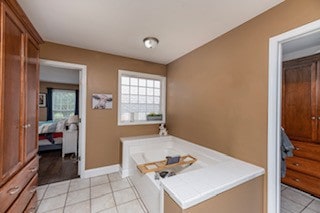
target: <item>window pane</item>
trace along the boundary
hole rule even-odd
[[[134,86],[138,86],[138,79],[136,78],[132,78],[131,76],[130,81],[130,85]]]
[[[156,96],[160,96],[160,89],[154,89],[154,95]]]
[[[147,86],[149,87],[153,87],[154,85],[154,81],[152,80],[147,80]]]
[[[153,97],[151,96],[147,96],[147,103],[149,104],[153,104]]]
[[[131,95],[130,98],[130,103],[138,103],[138,96],[136,95]]]
[[[146,88],[144,87],[139,87],[139,95],[146,95]]]
[[[76,103],[75,102],[75,91],[69,90],[58,90],[54,89],[52,93],[52,98],[53,104],[52,102],[53,119],[55,120],[68,118],[70,115],[74,115],[75,107]]]
[[[156,104],[160,104],[160,98],[158,97],[154,97],[154,103]]]
[[[135,86],[131,86],[130,89],[130,93],[133,94],[138,94],[138,87]]]
[[[139,103],[144,104],[146,103],[146,96],[139,96]]]
[[[154,82],[154,87],[156,88],[160,88],[160,81],[156,80]]]
[[[146,86],[146,80],[144,79],[139,79],[139,86],[147,87]]]
[[[121,84],[125,85],[129,85],[129,77],[126,77],[122,76],[121,79]]]
[[[121,89],[122,94],[129,94],[129,86],[122,86],[122,91]]]
[[[122,95],[121,98],[121,102],[124,103],[129,103],[129,95]]]
[[[153,88],[147,88],[147,95],[152,96],[153,96],[154,92],[153,94]]]

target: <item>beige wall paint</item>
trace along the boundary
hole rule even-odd
[[[47,88],[60,89],[66,89],[75,90],[79,89],[79,86],[74,84],[66,84],[58,83],[46,82],[42,81],[41,80],[39,90],[40,88],[40,93],[44,93],[47,94]],[[39,109],[39,120],[42,121],[46,121],[47,119],[47,107],[42,107],[40,108]]]
[[[158,125],[117,126],[117,114],[118,70],[121,69],[156,74],[166,76],[166,67],[162,65],[113,55],[87,50],[66,46],[47,42],[40,46],[40,58],[45,59],[87,65],[87,115],[86,144],[86,169],[101,167],[120,163],[120,147],[119,138],[126,136],[143,135],[154,134],[158,132]],[[94,93],[109,93],[113,94],[113,110],[95,110],[91,109],[91,95]]]
[[[287,0],[281,4],[190,53],[171,63],[167,67],[167,118],[169,132],[174,135],[252,163],[267,168],[267,131],[268,53],[269,38],[305,24],[320,18],[320,0]],[[264,192],[266,193],[266,178]]]
[[[164,212],[167,213],[216,213],[261,213],[263,210],[263,177],[258,177],[233,188],[217,195],[194,206],[184,210],[180,208],[170,196],[168,193],[165,193],[164,200]],[[250,205],[243,205],[248,204]]]

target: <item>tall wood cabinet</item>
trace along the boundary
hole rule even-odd
[[[1,26],[0,35],[1,35],[0,52],[0,112],[0,212],[21,212],[25,211],[30,212],[35,211],[36,203],[36,194],[38,162],[37,151],[38,147],[37,142],[38,98],[39,76],[39,45],[42,41],[40,36],[35,30],[16,1],[10,0],[0,0],[1,8]]]
[[[315,55],[289,61],[283,63],[282,105],[282,125],[291,141],[295,147],[294,156],[286,159],[287,172],[286,177],[282,179],[282,182],[295,187],[319,197],[320,197],[320,54]]]

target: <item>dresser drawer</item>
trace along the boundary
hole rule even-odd
[[[297,157],[290,157],[286,158],[286,164],[287,168],[312,176],[319,178],[320,178],[320,162],[303,158]]]
[[[320,144],[318,144],[307,142],[292,141],[293,145],[295,146],[294,155],[299,157],[306,158],[313,160],[315,160],[320,162]]]
[[[37,208],[37,193],[34,193],[34,194],[29,203],[24,211],[24,213],[35,213]]]
[[[318,197],[320,197],[320,179],[315,177],[310,176],[299,172],[288,169],[287,168],[286,177],[284,178],[282,178],[282,182],[286,184],[297,188],[307,192],[314,195]]]
[[[37,156],[32,160],[18,173],[10,180],[4,185],[0,188],[0,204],[1,202],[0,208],[0,212],[5,212],[13,202],[18,196],[27,184],[31,179],[33,177],[34,177],[38,170],[39,162],[38,156]]]
[[[24,208],[25,209],[28,204],[33,196],[36,192],[37,185],[38,179],[38,175],[36,174],[24,189],[18,198],[9,209],[8,212],[9,213],[21,212]]]

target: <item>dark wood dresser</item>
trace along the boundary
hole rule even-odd
[[[39,160],[37,154],[38,146],[37,142],[38,130],[38,105],[39,71],[39,45],[43,41],[15,0],[0,0],[1,8],[1,28],[0,33],[1,37],[0,50],[0,113],[0,212],[35,212],[37,204],[36,194],[37,180],[37,175]]]
[[[320,54],[316,54],[311,56],[284,62],[283,67],[282,105],[282,125],[290,139],[295,147],[294,156],[286,159],[286,164],[287,168],[286,177],[282,179],[282,182],[289,185],[309,193],[320,198]]]

